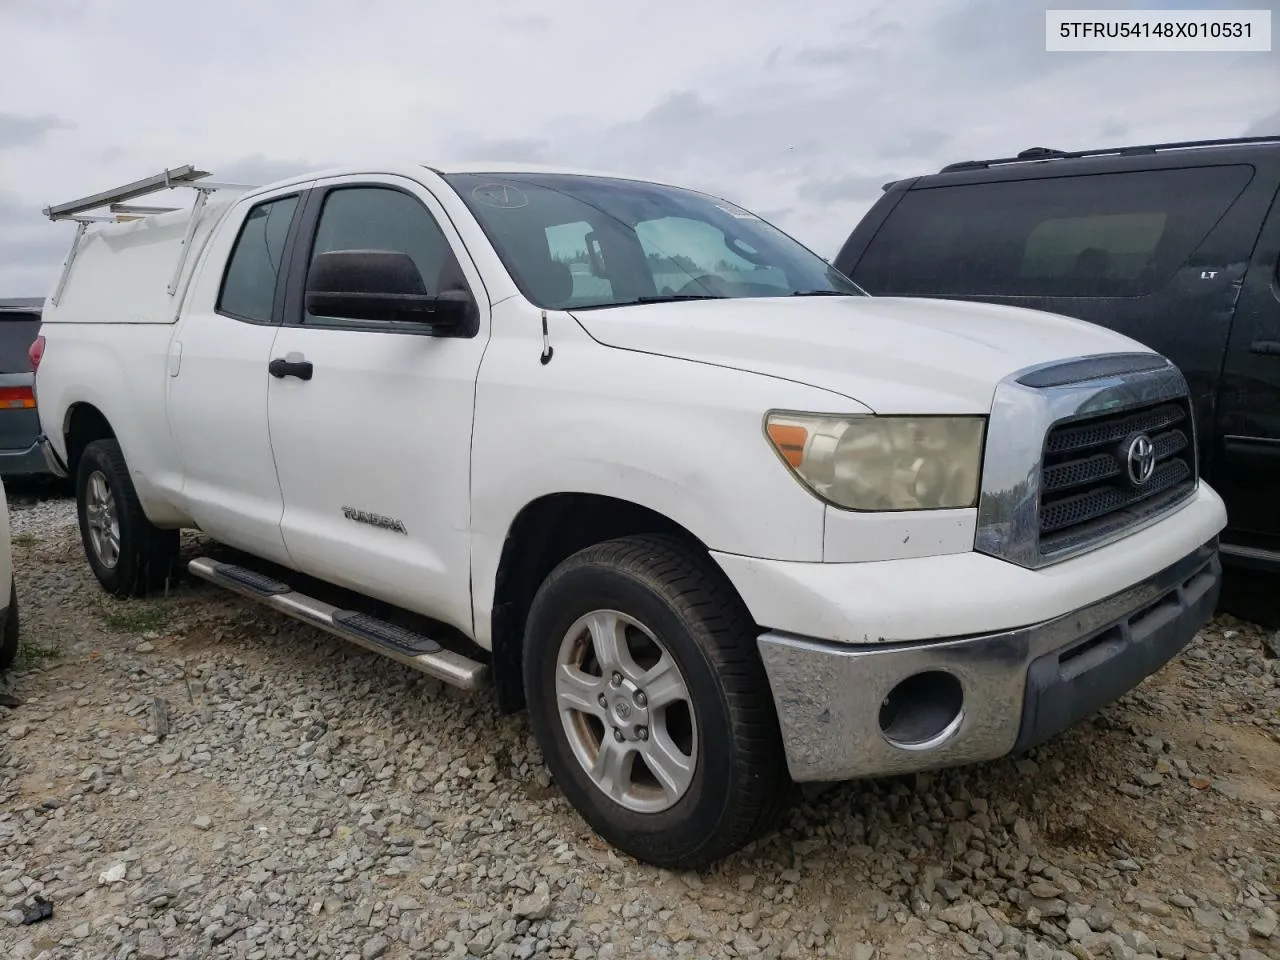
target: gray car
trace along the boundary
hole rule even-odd
[[[41,323],[43,298],[0,299],[0,477],[44,476],[49,472],[43,457],[36,444],[39,428],[35,399],[32,391],[34,378],[28,351],[37,336]]]

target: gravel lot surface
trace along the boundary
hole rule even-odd
[[[167,597],[123,603],[102,594],[83,559],[71,500],[23,504],[10,495],[24,646],[19,663],[0,688],[23,702],[0,710],[0,958],[332,958],[483,957],[504,958],[841,957],[1117,958],[1280,958],[1280,661],[1264,654],[1271,633],[1223,616],[1181,657],[1117,704],[1025,758],[903,780],[839,786],[798,807],[779,833],[701,875],[664,873],[615,854],[594,836],[551,785],[523,716],[500,719],[487,698],[467,699],[420,675],[206,585],[183,583]],[[23,924],[38,895],[52,904],[51,918]]]

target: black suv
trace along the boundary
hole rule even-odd
[[[1034,308],[1077,317],[1121,332],[1169,357],[1185,373],[1193,395],[1203,477],[1223,496],[1229,514],[1221,548],[1225,561],[1280,573],[1280,137],[1257,137],[1071,152],[1034,148],[1011,158],[950,164],[939,172],[892,182],[847,239],[834,264],[873,295],[973,299]]]
[[[40,431],[33,388],[34,375],[29,356],[30,347],[37,336],[41,322],[43,298],[0,298],[0,477],[43,477],[48,475],[47,465],[36,442]]]

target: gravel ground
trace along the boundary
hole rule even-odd
[[[1268,633],[1227,617],[1218,618],[1181,657],[1120,702],[1024,758],[934,775],[837,787],[798,807],[779,833],[700,875],[651,870],[613,852],[591,833],[550,783],[524,717],[499,718],[486,698],[468,699],[425,677],[204,584],[182,584],[168,596],[122,604],[101,594],[83,559],[71,501],[12,502],[24,643],[21,660],[2,688],[23,702],[0,715],[0,958],[99,958],[486,957],[501,958],[840,957],[1117,958],[1280,958],[1280,661],[1264,655]],[[53,906],[51,918],[23,924],[38,895]]]

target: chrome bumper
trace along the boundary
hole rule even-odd
[[[792,779],[798,782],[828,782],[922,771],[990,760],[1033,747],[1122,695],[1181,651],[1214,613],[1220,588],[1221,568],[1215,539],[1144,581],[1099,602],[1053,620],[993,634],[910,644],[843,645],[773,632],[764,633],[757,641],[773,692]],[[942,673],[942,688],[960,692],[953,698],[943,697],[931,710],[939,719],[932,734],[894,742],[882,731],[882,708],[901,682],[924,672]]]

